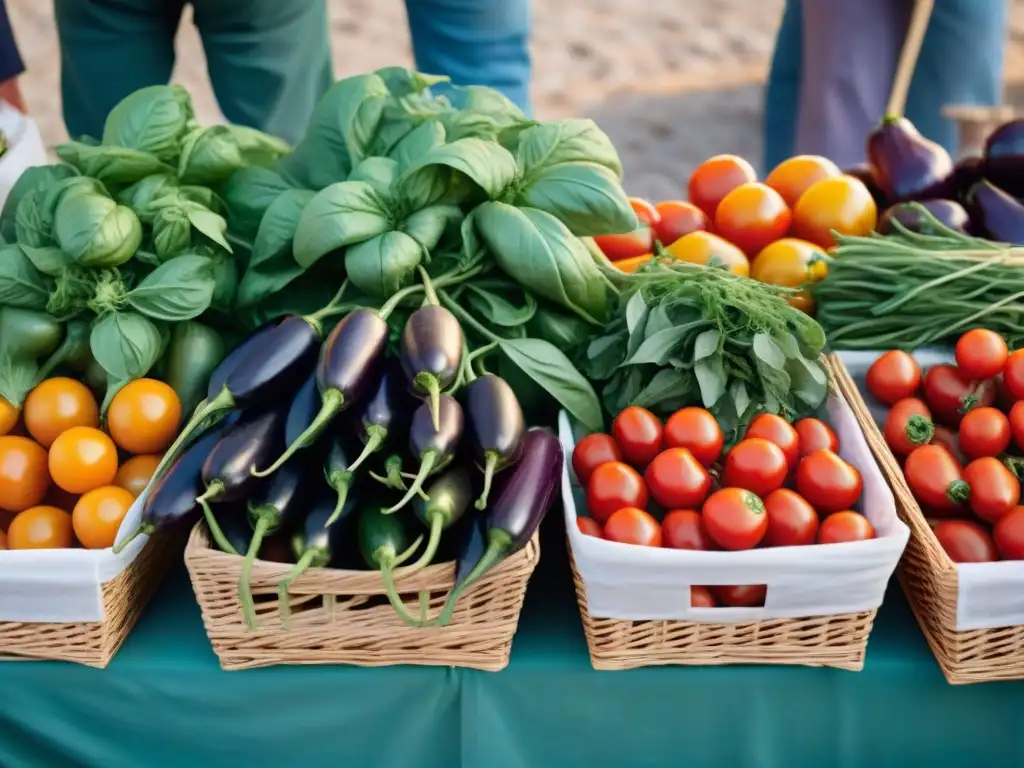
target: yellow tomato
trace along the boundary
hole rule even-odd
[[[24,407],[24,418],[27,431],[43,447],[49,448],[59,435],[73,427],[98,427],[100,422],[98,405],[91,391],[83,384],[73,379],[58,377],[43,381],[32,390],[26,399]]]
[[[0,438],[0,510],[11,512],[19,512],[39,504],[45,495],[50,484],[50,476],[47,470],[47,457],[45,449],[30,439],[23,437],[7,435]]]
[[[749,276],[749,263],[745,255],[738,247],[718,236],[704,231],[696,231],[681,237],[664,250],[677,260],[696,264],[725,266],[731,273],[742,276]]]
[[[107,425],[114,442],[122,449],[133,454],[154,454],[162,452],[173,440],[178,432],[181,416],[181,404],[175,392],[168,384],[152,379],[138,379],[127,384],[114,396],[107,414]]]
[[[134,496],[128,491],[115,485],[95,489],[83,495],[76,504],[72,516],[72,521],[75,535],[83,547],[90,549],[103,549],[113,546],[120,525],[134,501]]]
[[[61,434],[50,448],[48,460],[50,474],[54,482],[64,490],[73,494],[83,494],[100,487],[112,484],[118,469],[117,450],[111,438],[97,429],[86,427],[75,427]]]
[[[70,548],[73,544],[71,515],[57,508],[46,506],[35,506],[23,511],[11,522],[7,534],[7,547],[12,550],[21,549],[41,549]]]
[[[827,178],[813,184],[801,196],[795,206],[791,231],[791,236],[815,243],[825,249],[837,245],[832,230],[842,235],[866,236],[874,231],[877,221],[877,207],[868,189],[860,180],[850,176],[841,176],[834,178]]]
[[[808,283],[822,279],[827,273],[827,257],[821,248],[812,243],[794,238],[784,238],[769,245],[760,252],[751,265],[751,278],[764,283],[790,288],[799,288]],[[791,305],[807,313],[813,312],[814,304],[808,292],[804,290],[798,295],[787,299]]]
[[[0,396],[0,436],[10,433],[18,423],[20,416],[19,410],[12,405],[4,398]]]
[[[614,266],[622,272],[633,273],[653,258],[652,254],[647,253],[643,255],[614,262]]]
[[[143,492],[149,483],[160,461],[161,457],[157,455],[141,455],[132,458],[125,462],[119,469],[115,478],[114,484],[128,491],[136,498]]]
[[[783,198],[788,206],[793,207],[805,191],[816,182],[826,178],[833,178],[841,175],[841,171],[834,162],[822,156],[808,155],[799,155],[783,161],[771,171],[765,181],[768,186],[776,190]]]

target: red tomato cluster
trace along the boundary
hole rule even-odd
[[[935,535],[953,562],[981,562],[1024,559],[1024,506],[1020,505],[1021,487],[1018,475],[1024,468],[1024,460],[1006,454],[1008,450],[1024,451],[1024,349],[1011,353],[1002,337],[986,329],[973,329],[959,338],[955,352],[956,365],[940,363],[923,374],[914,357],[902,351],[887,351],[871,365],[865,383],[873,396],[890,407],[884,426],[884,436],[892,452],[901,459],[907,484],[928,518],[934,520]]]
[[[874,530],[866,518],[853,510],[862,492],[860,473],[838,455],[839,441],[833,430],[819,419],[807,418],[792,424],[774,414],[761,414],[752,421],[742,439],[723,455],[724,435],[714,416],[704,408],[688,407],[673,414],[664,424],[646,408],[628,407],[615,418],[610,434],[592,434],[578,442],[572,456],[573,470],[586,489],[588,516],[577,518],[582,533],[626,544],[696,550],[743,550],[758,547],[840,543],[874,538]],[[693,587],[691,605],[763,605],[764,584],[739,587]]]

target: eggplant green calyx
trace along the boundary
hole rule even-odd
[[[330,559],[329,554],[320,548],[312,548],[305,551],[288,574],[285,579],[280,582],[278,592],[280,617],[282,626],[287,627],[290,616],[290,604],[288,596],[288,592],[293,582],[310,567],[325,567]]]
[[[486,454],[486,460],[484,470],[484,482],[482,491],[480,496],[475,503],[475,507],[479,510],[484,510],[487,505],[494,475],[496,472],[501,458],[496,451],[488,451]]]
[[[273,474],[299,451],[314,443],[345,405],[345,399],[342,393],[336,389],[328,389],[322,393],[322,405],[319,412],[310,425],[285,451],[274,463],[264,470],[252,470],[252,476],[263,478]]]
[[[327,480],[329,486],[335,490],[337,494],[337,498],[335,506],[325,525],[329,526],[336,522],[342,513],[354,478],[353,474],[349,471],[344,472],[335,472],[328,476]]]
[[[431,417],[435,431],[440,431],[440,415],[439,417],[441,388],[438,378],[433,374],[428,372],[420,372],[415,375],[413,383],[416,388],[427,395],[428,399]]]
[[[349,472],[353,472],[374,453],[379,450],[386,440],[388,435],[388,430],[378,425],[372,424],[366,427],[367,440],[361,453],[352,464],[349,468]]]
[[[251,586],[252,567],[266,534],[274,526],[278,514],[276,509],[270,508],[257,508],[249,512],[255,519],[253,534],[243,563],[239,580],[239,597],[247,625],[250,630],[256,629],[258,624]]]
[[[181,451],[203,426],[208,421],[206,428],[212,427],[221,416],[235,407],[235,397],[225,385],[214,399],[203,403],[196,411],[163,456],[152,476],[150,483],[159,480],[166,468],[177,459]]]
[[[206,491],[195,500],[202,510],[211,535],[218,547],[223,551],[231,554],[240,555],[236,548],[229,542],[218,523],[210,505],[214,501],[224,492],[224,485],[219,481],[214,481],[207,486]]]
[[[472,584],[498,563],[511,549],[513,544],[512,537],[506,532],[499,529],[493,529],[488,532],[488,546],[478,563],[466,576],[462,582],[456,585],[449,595],[441,612],[436,619],[419,625],[437,627],[447,625],[453,615],[457,601],[461,594]]]
[[[383,510],[383,514],[392,514],[398,511],[408,504],[420,491],[424,483],[434,469],[438,459],[438,452],[433,450],[428,450],[422,456],[420,468],[415,479],[409,487],[402,499],[393,506],[387,509]]]
[[[152,535],[156,530],[156,526],[150,523],[144,522],[136,529],[112,549],[113,554],[117,555],[122,551],[135,539],[141,535]]]

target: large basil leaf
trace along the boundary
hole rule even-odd
[[[438,166],[450,168],[470,179],[483,190],[490,199],[497,199],[515,179],[517,170],[515,160],[511,153],[496,143],[476,138],[466,138],[436,147],[428,151],[420,161],[407,170],[399,181],[400,189],[409,196],[411,189],[419,186],[424,175],[435,176]],[[435,203],[437,199],[415,201],[424,205]]]
[[[466,284],[465,291],[462,297],[478,316],[493,325],[505,328],[515,328],[526,324],[533,316],[537,309],[537,303],[533,297],[514,284],[481,285],[470,282]]]
[[[522,172],[527,176],[540,169],[567,162],[586,162],[598,164],[610,170],[621,180],[623,171],[620,159],[610,139],[591,119],[566,119],[544,123],[528,128],[519,135],[516,151],[516,160]]]
[[[359,163],[352,171],[347,181],[361,181],[370,184],[382,195],[388,195],[394,182],[398,176],[398,163],[390,158],[380,157],[368,157]]]
[[[186,207],[188,218],[192,226],[204,236],[228,252],[233,251],[226,238],[227,222],[223,217],[197,204],[191,204]]]
[[[114,146],[91,146],[76,142],[70,142],[57,147],[56,152],[61,159],[78,169],[85,176],[95,178],[111,188],[127,186],[153,174],[173,170],[154,155],[136,150]]]
[[[374,298],[387,298],[409,283],[422,257],[422,249],[414,239],[402,232],[387,232],[371,239],[349,247],[345,256],[345,265],[348,278],[357,289]]]
[[[170,205],[176,204],[179,199],[180,189],[174,175],[170,173],[159,173],[145,177],[122,191],[116,196],[119,202],[133,209],[144,224],[152,224],[160,210]]]
[[[165,162],[173,162],[180,152],[181,143],[195,117],[188,90],[178,85],[157,85],[140,89],[126,97],[111,110],[106,120],[101,143],[136,150],[150,154]]]
[[[163,337],[158,327],[143,315],[133,312],[113,312],[103,315],[93,327],[90,337],[90,347],[94,359],[107,372],[108,377],[116,381],[125,382],[145,376],[161,356],[163,345]]]
[[[510,130],[516,131],[533,124],[513,102],[496,90],[484,86],[452,87],[449,94],[450,101],[455,110],[440,115],[447,131],[449,142],[464,138],[477,138],[493,142]]]
[[[571,350],[588,340],[593,332],[589,325],[577,316],[560,312],[545,303],[541,303],[533,314],[527,326],[528,331],[530,336],[547,341],[564,351]]]
[[[0,306],[8,306],[33,310],[45,310],[49,296],[50,288],[43,274],[40,273],[18,245],[11,244],[0,247]]]
[[[415,93],[389,100],[385,105],[370,154],[380,156],[389,156],[400,141],[418,126],[452,110],[442,99],[435,99],[426,94]]]
[[[75,265],[74,260],[58,246],[53,245],[40,248],[36,248],[28,246],[21,246],[25,255],[36,269],[43,274],[52,277],[56,277],[66,270]]]
[[[183,253],[191,247],[192,243],[191,232],[192,226],[187,212],[180,207],[176,206],[161,211],[157,216],[153,225],[153,249],[159,262],[163,262]]]
[[[7,242],[14,242],[17,237],[15,222],[15,218],[18,207],[22,199],[34,191],[50,187],[64,179],[77,175],[77,170],[66,164],[54,164],[28,168],[17,179],[4,202],[0,218],[0,237]]]
[[[326,254],[339,248],[361,242],[389,231],[392,227],[391,214],[387,200],[371,185],[365,182],[350,182],[346,181],[330,185],[316,194],[303,211],[294,239],[293,250],[295,259],[300,266],[308,268]]]
[[[58,244],[80,265],[86,267],[111,267],[120,265],[132,258],[142,241],[142,226],[137,216],[130,208],[118,204],[109,197],[96,193],[82,193],[63,196],[56,209],[54,231]]]
[[[279,165],[287,176],[306,188],[318,190],[345,179],[354,166],[370,154],[370,148],[385,105],[391,97],[386,84],[380,76],[371,73],[344,79],[334,84],[319,102],[312,115],[305,136],[292,153],[282,158]]]
[[[126,295],[127,303],[142,314],[154,319],[172,322],[179,322],[196,318],[210,306],[215,286],[211,260],[202,256],[184,255],[170,259],[154,270]]]
[[[56,244],[53,235],[53,209],[44,206],[45,189],[36,189],[25,195],[19,204],[15,216],[16,242],[25,246],[41,248]]]
[[[403,173],[421,161],[431,150],[444,144],[446,139],[446,134],[443,126],[437,119],[429,119],[408,133],[387,155],[397,162],[399,168]]]
[[[237,301],[239,307],[253,306],[288,285],[305,271],[292,256],[292,245],[303,211],[317,193],[307,190],[288,190],[280,195],[270,206],[263,218],[254,241],[249,265],[238,288]]]
[[[450,78],[446,76],[424,74],[402,67],[393,66],[378,69],[375,73],[383,80],[392,96],[397,98],[421,92],[434,85],[450,82]]]
[[[245,164],[269,168],[279,159],[291,151],[291,146],[286,142],[274,136],[250,127],[237,125],[230,125],[228,127],[242,155]]]
[[[263,215],[276,198],[291,187],[278,172],[259,167],[246,167],[232,175],[223,186],[222,191],[227,208],[231,230],[242,235],[250,240],[255,237]]]
[[[551,214],[563,222],[574,235],[587,236],[632,232],[639,226],[637,218],[617,177],[605,167],[592,163],[560,163],[539,170],[528,176],[524,187],[519,193],[515,201],[517,205],[539,209]]]
[[[458,206],[444,205],[435,205],[420,210],[410,215],[402,225],[401,230],[417,241],[427,255],[436,247],[442,236],[449,227],[460,224],[463,217],[462,211]]]
[[[230,126],[216,125],[207,128],[197,129],[189,133],[184,140],[178,165],[178,174],[183,184],[210,185],[224,180],[246,165],[240,146]]]
[[[479,206],[474,212],[477,231],[493,255],[499,267],[531,292],[571,310],[590,322],[603,322],[609,309],[606,287],[601,274],[586,248],[559,220],[545,212],[529,208],[517,208],[503,203],[491,202]]]

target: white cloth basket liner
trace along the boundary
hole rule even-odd
[[[5,202],[14,184],[25,170],[34,166],[44,165],[49,163],[41,135],[35,122],[5,102],[0,101],[0,128],[7,138],[8,150],[0,159],[0,207]]]
[[[576,526],[577,502],[586,515],[584,493],[570,467],[574,440],[567,413],[559,414],[559,434],[564,453],[562,485],[566,530],[578,571],[585,585],[589,612],[592,617],[626,620],[676,620],[721,623],[736,623],[768,619],[813,617],[860,612],[878,608],[883,601],[886,587],[908,540],[910,530],[897,516],[893,496],[847,403],[836,393],[826,403],[830,421],[840,440],[842,456],[861,471],[864,492],[858,506],[873,524],[878,538],[866,542],[757,549],[737,552],[680,550],[621,544],[582,534]],[[741,585],[767,584],[765,607],[694,608],[689,605],[691,585]]]
[[[963,631],[1024,625],[1024,561],[1002,561],[991,563],[957,564],[958,586],[956,631]],[[888,409],[872,397],[865,386],[865,378],[868,369],[880,353],[872,351],[853,351],[839,353],[877,423],[883,424]],[[923,349],[915,352],[914,356],[924,372],[935,364],[955,362],[949,350]],[[970,513],[963,516],[970,519]]]

